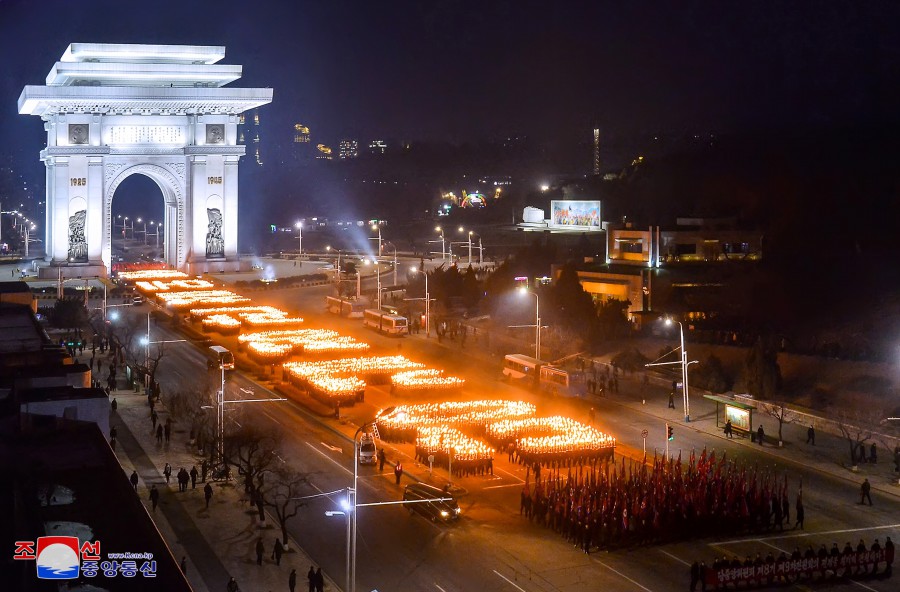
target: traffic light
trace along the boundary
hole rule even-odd
[[[673,427],[671,426],[667,423],[666,425],[667,433],[667,440],[669,441],[673,441],[674,439]]]

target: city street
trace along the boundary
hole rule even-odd
[[[371,343],[377,352],[402,354],[468,379],[464,398],[499,397],[534,401],[541,415],[562,413],[585,421],[590,405],[598,411],[601,429],[618,437],[620,452],[638,459],[642,445],[641,430],[649,430],[648,455],[664,450],[663,423],[670,420],[677,433],[670,451],[686,460],[691,451],[714,450],[749,466],[757,466],[788,478],[791,500],[802,482],[807,517],[805,530],[716,540],[692,540],[661,546],[642,547],[585,555],[550,530],[531,524],[518,514],[519,496],[525,476],[522,466],[508,463],[503,453],[495,456],[494,475],[453,479],[460,492],[461,519],[456,525],[434,525],[396,505],[360,509],[358,548],[358,589],[412,589],[465,590],[490,585],[502,590],[572,590],[589,589],[678,590],[687,587],[689,564],[696,559],[711,562],[715,556],[752,557],[824,544],[866,541],[900,534],[897,497],[874,492],[875,506],[858,506],[858,477],[820,470],[821,459],[808,458],[802,450],[782,450],[754,445],[743,439],[727,441],[714,429],[714,420],[699,399],[694,401],[694,421],[685,426],[679,410],[666,410],[663,388],[655,388],[641,405],[638,380],[622,379],[622,393],[605,398],[552,399],[498,381],[501,361],[484,355],[475,344],[463,353],[452,342],[413,336],[400,339],[384,337],[364,329],[358,320],[339,319],[324,313],[321,303],[330,286],[255,293],[256,302],[286,306],[300,311],[308,326],[333,328]],[[285,461],[311,476],[311,493],[342,490],[352,483],[352,433],[358,425],[373,418],[378,408],[401,402],[382,387],[368,387],[365,402],[344,411],[341,421],[319,418],[294,401],[243,406],[242,412],[264,419],[286,435],[284,442]],[[341,515],[326,517],[325,511],[339,508],[340,494],[311,500],[291,526],[291,534],[337,583],[342,583],[346,554],[346,523]],[[198,348],[187,344],[162,361],[160,379],[164,390],[189,385],[204,363]],[[361,466],[359,503],[400,499],[403,489],[393,484],[393,471]],[[434,474],[414,462],[411,445],[386,446],[388,462],[402,460],[406,473],[403,485],[416,478],[442,485],[447,481],[446,467],[435,467]],[[268,388],[236,371],[228,374],[227,399],[239,398],[251,388],[258,399]],[[893,590],[892,581],[833,583],[829,589]],[[177,339],[167,328],[154,327],[154,338]]]

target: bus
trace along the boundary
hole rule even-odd
[[[408,333],[408,323],[405,317],[397,315],[393,315],[381,310],[373,309],[366,309],[364,312],[364,325],[387,335],[403,335]]]
[[[509,354],[504,357],[503,375],[508,379],[513,379],[521,381],[529,386],[538,387],[551,393],[562,394],[570,392],[570,377],[568,371],[532,357],[521,354]]]
[[[206,350],[207,365],[208,369],[234,370],[235,364],[233,354],[227,349],[221,346],[213,345]]]
[[[364,314],[365,306],[363,302],[355,300],[349,300],[337,297],[326,296],[326,307],[329,312],[343,317],[352,318],[362,318]]]
[[[544,364],[541,360],[522,354],[509,354],[504,357],[503,374],[507,379],[526,380],[535,384],[538,382],[541,368]]]
[[[570,377],[568,371],[548,364],[540,367],[539,374],[540,376],[539,380],[541,389],[556,394],[566,394],[570,392]]]

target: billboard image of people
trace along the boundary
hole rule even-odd
[[[573,226],[599,229],[602,227],[600,211],[601,205],[601,201],[563,200],[551,200],[551,226]]]

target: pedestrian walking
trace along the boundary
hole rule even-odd
[[[114,398],[113,398],[110,404],[111,406],[111,410],[114,412],[118,411],[117,410],[117,400]]]
[[[382,472],[386,460],[385,455],[383,448],[379,448],[377,454],[378,461],[379,465],[379,472]]]
[[[699,562],[695,560],[690,567],[690,591],[695,592],[700,579],[700,569]]]
[[[198,471],[195,465],[194,465],[189,473],[191,482],[191,489],[195,489],[198,476]]]
[[[238,585],[234,577],[230,577],[228,584],[227,582],[226,592],[239,592],[240,590]]]
[[[164,432],[165,442],[167,445],[170,441],[171,431],[171,424],[169,420],[167,418],[167,420],[164,427]]]
[[[295,592],[296,582],[297,578],[296,569],[292,569],[289,575],[288,585],[289,587],[289,592]]]
[[[204,488],[204,493],[206,504],[206,508],[208,509],[211,498],[212,498],[213,492],[211,485],[207,483]]]
[[[876,464],[877,462],[877,449],[876,444],[874,441],[871,445],[870,449],[869,460],[872,464]]]
[[[595,418],[595,411],[593,407],[592,406],[589,410],[588,414],[589,422],[590,425],[593,425]]]
[[[155,484],[151,486],[149,494],[149,498],[151,502],[153,512],[155,512],[158,504],[159,498],[159,492]]]
[[[187,484],[189,477],[187,472],[182,466],[179,470],[177,477],[179,485],[179,491],[184,493],[187,489]]]
[[[724,428],[724,434],[725,434],[727,438],[733,438],[733,427],[730,419],[727,419]]]
[[[394,471],[397,486],[398,485],[399,485],[401,480],[402,474],[403,471],[401,461],[400,463],[399,459],[395,466]]]
[[[114,451],[116,445],[117,439],[117,429],[114,425],[110,430],[110,443]]]
[[[315,588],[316,592],[324,592],[324,577],[321,570],[321,566],[316,570],[315,577]]]
[[[316,588],[316,576],[314,567],[310,565],[310,568],[307,574],[308,582],[308,592],[315,592]]]
[[[186,562],[186,558],[187,557],[183,556],[180,563],[180,569],[185,577],[186,575],[187,567]]]
[[[139,479],[138,475],[136,471],[133,471],[130,477],[130,481],[134,490],[136,491]]]
[[[158,418],[158,414],[155,410],[151,408],[150,418],[153,426],[153,431],[155,432],[157,428]]]
[[[264,545],[261,537],[259,537],[256,543],[255,549],[257,558],[256,562],[258,566],[261,566],[263,561]]]
[[[274,559],[276,566],[280,566],[280,561],[282,556],[284,552],[284,548],[280,540],[281,539],[276,538],[273,548],[272,559]]]
[[[764,429],[762,424],[761,423],[757,430],[757,439],[760,446],[763,446],[765,434]]]
[[[156,428],[156,439],[158,444],[161,444],[163,439],[163,426],[159,424]]]
[[[865,501],[868,500],[869,506],[873,505],[871,496],[870,492],[871,488],[871,485],[867,477],[861,485],[861,499],[860,504],[864,505]]]
[[[815,444],[815,432],[814,428],[811,424],[807,430],[807,439],[806,443],[814,446]]]
[[[171,465],[167,462],[168,463],[165,463],[164,471],[163,472],[166,480],[167,486],[170,482],[170,480],[172,473],[172,469]]]
[[[668,401],[668,408],[675,409],[674,398],[674,390],[670,391]]]

